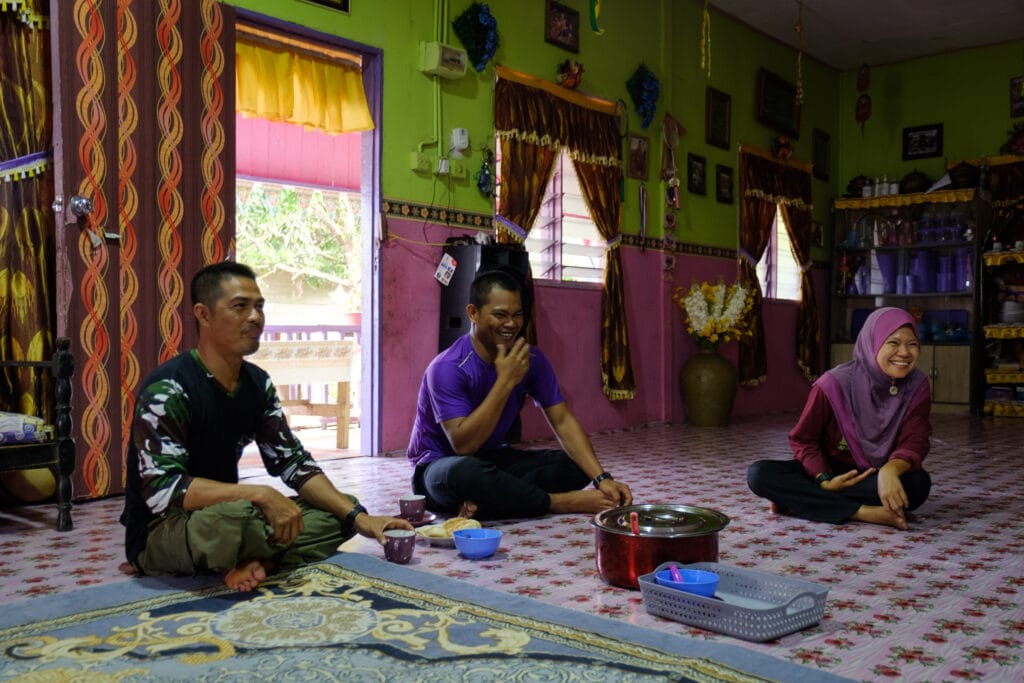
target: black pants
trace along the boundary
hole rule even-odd
[[[425,495],[428,509],[436,512],[455,513],[466,500],[477,503],[476,517],[480,519],[504,519],[537,517],[546,514],[550,507],[550,494],[581,490],[590,480],[563,450],[520,450],[509,447],[478,453],[473,456],[448,456],[416,469],[413,478],[413,492]]]
[[[882,505],[878,493],[877,471],[855,485],[838,492],[829,491],[816,484],[808,475],[798,460],[761,460],[753,463],[748,469],[747,475],[748,485],[752,492],[785,508],[793,515],[808,520],[838,524],[848,521],[862,505]],[[931,479],[926,471],[919,469],[906,472],[900,479],[907,496],[909,510],[914,510],[924,503],[930,493]]]

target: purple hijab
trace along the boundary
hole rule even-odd
[[[855,462],[858,468],[879,467],[885,463],[893,449],[904,417],[910,408],[931,394],[927,391],[919,391],[921,384],[928,382],[925,374],[916,368],[904,379],[895,380],[897,395],[891,395],[890,390],[895,382],[878,367],[877,354],[888,337],[901,327],[908,325],[917,337],[917,326],[912,316],[902,309],[889,307],[875,310],[867,318],[856,340],[853,360],[840,365],[824,374],[816,383],[828,399]]]

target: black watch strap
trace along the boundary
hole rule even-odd
[[[345,522],[348,527],[354,528],[355,520],[358,515],[363,513],[368,514],[367,508],[357,503],[349,513],[345,516]]]
[[[595,477],[592,482],[595,488],[599,488],[601,482],[607,479],[613,479],[613,477],[608,471],[603,471]]]

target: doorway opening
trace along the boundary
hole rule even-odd
[[[379,453],[379,283],[371,265],[380,217],[370,208],[379,204],[379,126],[358,132],[327,133],[313,126],[250,114],[236,114],[236,258],[254,268],[267,303],[264,339],[251,360],[269,372],[280,394],[294,431],[307,449],[320,459]],[[354,59],[361,63],[361,79],[372,122],[381,120],[381,51],[240,10],[245,26],[255,25],[262,38],[280,36],[275,48],[328,59],[340,49],[349,68]],[[249,84],[238,80],[240,104]]]

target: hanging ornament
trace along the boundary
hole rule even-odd
[[[796,106],[802,105],[803,99],[802,66],[802,61],[804,50],[804,44],[802,32],[802,1],[798,5],[798,20],[794,27],[798,37],[798,42],[799,48],[797,56],[797,72],[795,98],[794,99]]]
[[[865,92],[870,86],[870,67],[865,63],[858,68],[857,75],[856,85],[858,92]]]
[[[482,153],[482,163],[480,168],[475,177],[477,187],[483,196],[489,198],[494,194],[494,178],[493,173],[494,153],[489,149],[485,148]]]
[[[604,30],[599,28],[598,21],[601,9],[601,0],[590,0],[590,21],[592,30],[594,31],[596,35],[604,35]]]
[[[702,18],[700,43],[701,53],[700,69],[706,73],[706,77],[710,79],[711,73],[711,48],[710,25],[710,16],[708,6],[710,0],[705,0]]]
[[[557,70],[557,79],[559,84],[564,87],[570,89],[575,89],[580,83],[582,79],[584,68],[582,64],[573,60],[568,59],[558,65]]]
[[[857,122],[860,123],[862,134],[864,130],[864,123],[871,117],[871,96],[865,93],[860,96],[857,101],[855,117]]]

